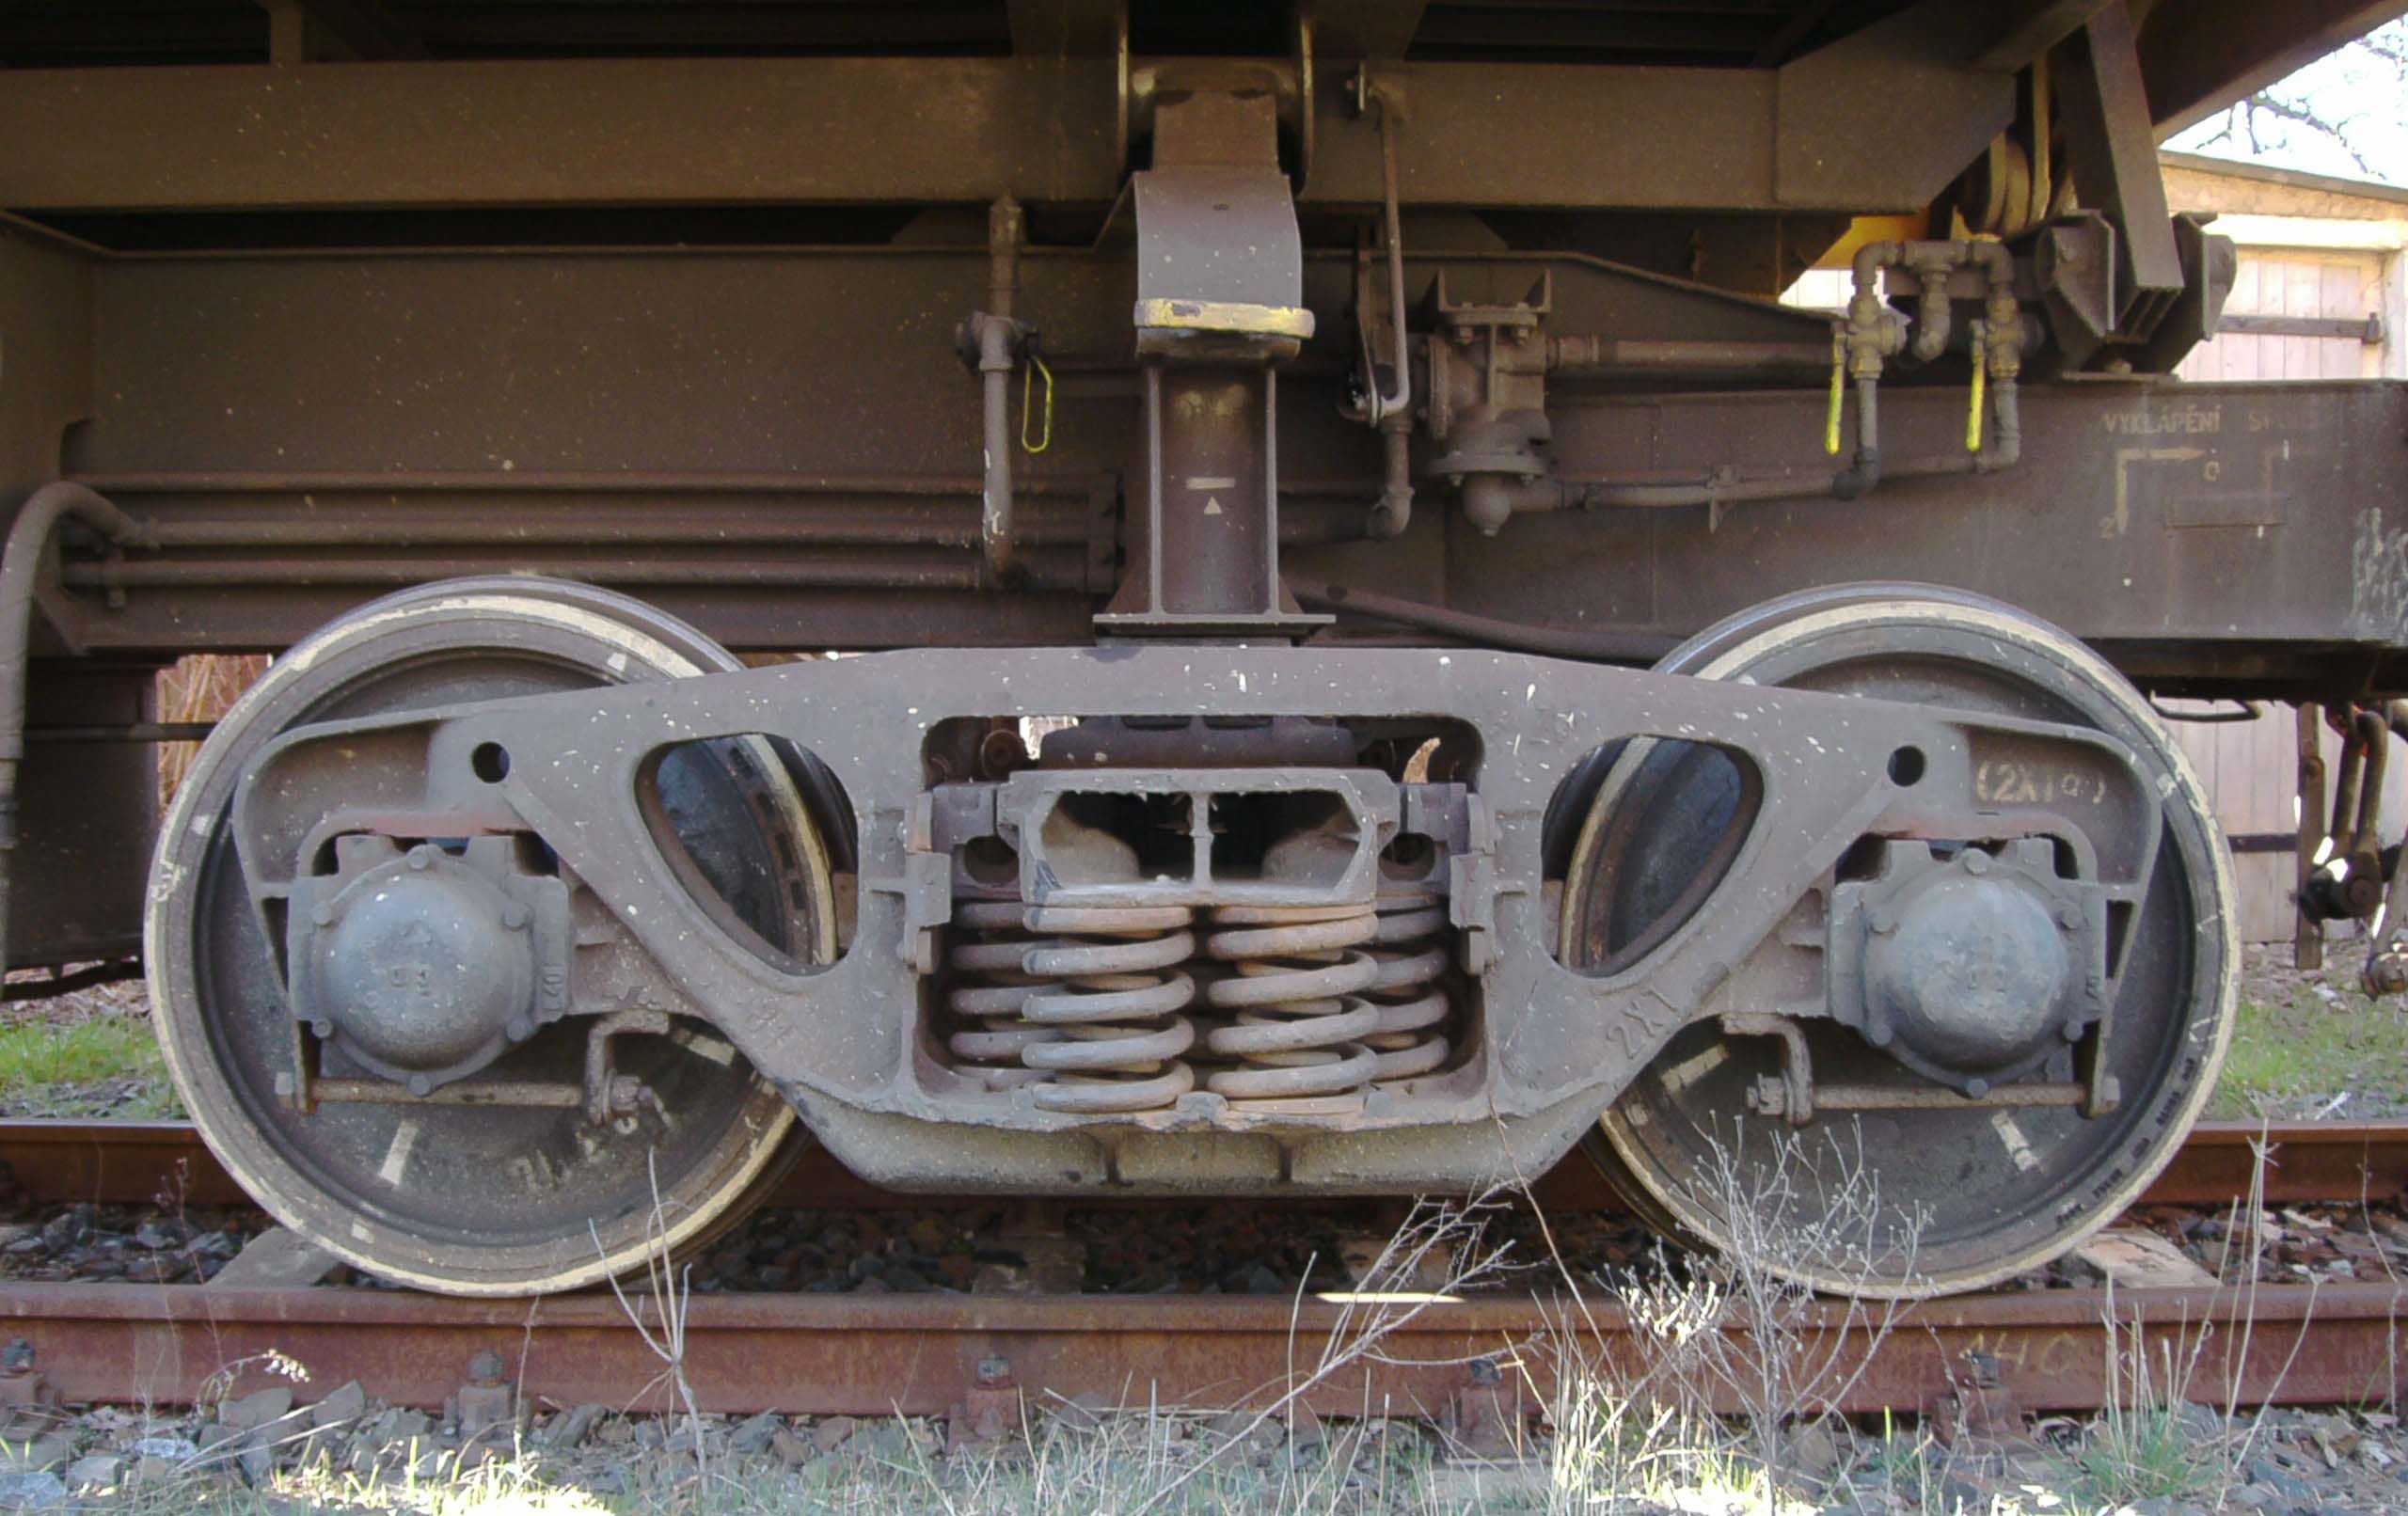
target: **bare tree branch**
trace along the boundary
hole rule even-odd
[[[2309,89],[2296,76],[2235,103],[2223,112],[2220,122],[2194,144],[2202,148],[2224,145],[2253,158],[2319,143],[2339,150],[2368,178],[2384,178],[2368,143],[2371,126],[2363,108],[2344,109],[2343,90],[2327,87]],[[2369,85],[2345,91],[2351,101],[2374,97],[2396,103],[2408,89],[2408,22],[2393,22],[2343,48],[2335,57],[2311,66],[2321,69],[2337,60],[2344,70],[2369,77]]]

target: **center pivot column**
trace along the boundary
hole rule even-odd
[[[1281,584],[1278,563],[1275,364],[1294,356],[1314,325],[1302,302],[1301,240],[1288,180],[1277,160],[1278,95],[1269,84],[1242,75],[1228,81],[1165,79],[1153,101],[1153,166],[1133,176],[1138,259],[1136,345],[1144,377],[1144,449],[1127,574],[1096,627],[1106,636],[1291,638],[1333,619],[1302,611]]]

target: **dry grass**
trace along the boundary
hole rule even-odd
[[[157,675],[157,704],[160,721],[171,723],[214,721],[220,719],[269,665],[265,655],[195,655],[182,657]],[[160,798],[163,808],[171,800],[198,752],[198,742],[177,742],[159,745]]]

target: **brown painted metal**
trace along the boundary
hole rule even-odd
[[[2220,1205],[2246,1196],[2260,1145],[2269,1156],[2263,1196],[2268,1204],[2387,1201],[2408,1192],[2408,1122],[2201,1123],[2142,1199],[2143,1204]],[[31,1203],[142,1204],[169,1195],[196,1204],[242,1204],[246,1197],[187,1124],[168,1122],[96,1122],[0,1119],[0,1156]],[[852,1176],[821,1148],[811,1148],[764,1202],[770,1207],[837,1208],[904,1208],[946,1204],[943,1199],[880,1189]],[[1531,1188],[1535,1203],[1545,1210],[1621,1209],[1621,1203],[1586,1157],[1576,1152],[1541,1176]]]
[[[937,1415],[960,1400],[981,1360],[1001,1357],[1038,1407],[1093,1393],[1129,1407],[1264,1405],[1312,1376],[1326,1349],[1340,1364],[1301,1396],[1319,1413],[1434,1415],[1465,1382],[1469,1359],[1503,1359],[1545,1400],[1568,1371],[1626,1385],[1652,1364],[1625,1315],[1601,1301],[1306,1295],[1300,1300],[1251,1297],[708,1296],[691,1299],[685,1319],[684,1375],[703,1411]],[[470,1355],[491,1349],[532,1402],[672,1409],[658,1362],[608,1294],[494,1303],[344,1288],[252,1290],[35,1284],[14,1286],[0,1302],[0,1324],[33,1342],[42,1372],[68,1401],[187,1403],[220,1368],[275,1351],[309,1367],[309,1391],[356,1380],[393,1402],[433,1407],[456,1389]],[[2269,1287],[2240,1294],[2155,1289],[1971,1297],[1904,1309],[1877,1344],[1865,1307],[1823,1301],[1801,1307],[1802,1363],[1823,1363],[1842,1411],[1919,1410],[1936,1403],[1977,1350],[1997,1360],[2003,1382],[2028,1411],[2091,1409],[2107,1403],[2110,1360],[2136,1340],[2183,1365],[2205,1335],[2183,1392],[2203,1402],[2347,1404],[2384,1401],[2396,1392],[2404,1291],[2388,1285]],[[1721,1409],[1737,1410],[1728,1391],[1703,1386]],[[1376,1350],[1348,1360],[1346,1347],[1369,1338]]]
[[[1006,185],[1022,200],[1108,204],[1117,190],[1116,68],[1110,58],[671,58],[452,63],[12,71],[0,130],[25,147],[0,168],[0,207],[45,212],[570,205],[983,204]],[[1404,76],[1415,124],[1401,145],[1404,193],[1413,202],[1550,208],[1919,210],[2014,117],[2013,75],[1965,70],[1987,19],[1950,0],[1928,0],[1914,11],[1775,70],[1420,62],[1382,66]],[[1376,135],[1345,116],[1338,90],[1319,91],[1307,204],[1360,207],[1379,199]],[[493,150],[504,142],[544,142],[542,156]],[[1911,136],[1884,130],[1904,113],[1919,123]],[[1564,122],[1578,121],[1580,151],[1565,151]]]
[[[1124,355],[1130,276],[1120,255],[1030,248],[1018,308],[1041,320],[1062,375],[1053,446],[1014,467],[1036,589],[996,593],[979,573],[979,393],[952,353],[951,323],[985,288],[984,246],[932,248],[118,258],[84,266],[82,299],[54,298],[24,324],[56,336],[55,363],[21,342],[15,371],[70,384],[72,361],[90,366],[73,472],[157,530],[163,551],[69,557],[40,608],[76,647],[145,655],[286,646],[381,587],[440,572],[574,572],[629,588],[744,649],[1081,642],[1113,585],[1144,477],[1137,376]],[[2359,691],[2404,635],[2400,587],[2355,568],[2397,526],[2368,512],[2392,487],[2408,392],[2382,383],[2025,385],[2023,462],[2004,474],[1886,482],[1863,500],[1536,513],[1484,539],[1434,490],[1404,536],[1361,543],[1382,481],[1381,438],[1337,415],[1353,260],[1311,250],[1304,285],[1322,334],[1281,379],[1279,517],[1287,578],[1656,649],[1769,593],[1877,573],[1990,592],[2101,646],[2131,674],[2274,693]],[[1634,396],[1570,380],[1550,388],[1556,466],[1570,485],[1700,485],[1721,470],[1829,480],[1820,389]],[[1794,343],[1814,319],[1673,290],[1572,255],[1409,257],[1408,285],[1520,292],[1551,271],[1556,324],[1632,342]],[[1902,458],[1962,450],[1963,387],[1903,383],[1882,395],[1884,447]]]
[[[2398,0],[2305,0],[2273,7],[2259,0],[2185,0],[2183,4],[2148,7],[2139,38],[2141,59],[2147,80],[2149,107],[2161,140],[2203,118],[2233,100],[2260,89],[2402,13]]]

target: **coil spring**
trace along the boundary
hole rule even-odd
[[[1001,1088],[1032,1082],[1044,1077],[1022,1063],[1022,1051],[1033,1044],[1061,1040],[1059,1029],[1027,1020],[1022,1013],[1028,997],[1045,983],[1024,968],[1025,955],[1037,941],[1024,926],[1022,906],[1013,902],[957,902],[953,911],[957,927],[973,938],[952,944],[948,961],[960,979],[949,992],[946,1003],[958,1020],[968,1026],[950,1034],[946,1045],[955,1057],[976,1067],[985,1082]]]
[[[1438,981],[1448,966],[1447,914],[1443,898],[1433,892],[1381,897],[1377,904],[1377,931],[1369,952],[1377,965],[1377,974],[1363,994],[1378,1012],[1378,1026],[1363,1039],[1376,1055],[1375,1083],[1398,1081],[1431,1072],[1445,1064],[1452,1049],[1444,1028],[1451,1008],[1448,991]]]
[[[1232,965],[1236,972],[1208,985],[1207,999],[1214,1007],[1236,1013],[1233,1022],[1213,1027],[1205,1037],[1210,1051],[1237,1059],[1238,1066],[1210,1071],[1205,1087],[1250,1109],[1298,1114],[1339,1114],[1357,1110],[1378,1069],[1378,1056],[1364,1039],[1379,1033],[1381,1008],[1360,996],[1380,979],[1380,961],[1361,947],[1375,940],[1380,927],[1371,905],[1319,908],[1222,907],[1213,911],[1206,955]]]
[[[1194,1069],[1180,1058],[1195,1042],[1194,1023],[1179,1013],[1195,998],[1195,981],[1177,968],[1196,952],[1187,908],[1036,908],[979,903],[961,906],[957,913],[965,927],[987,935],[955,948],[952,964],[977,979],[954,990],[948,1003],[959,1017],[987,1023],[981,1030],[956,1032],[947,1044],[958,1058],[989,1066],[988,1077],[995,1084],[1033,1083],[1035,1103],[1044,1110],[1082,1113],[1127,1113],[1165,1107],[1195,1086]]]

